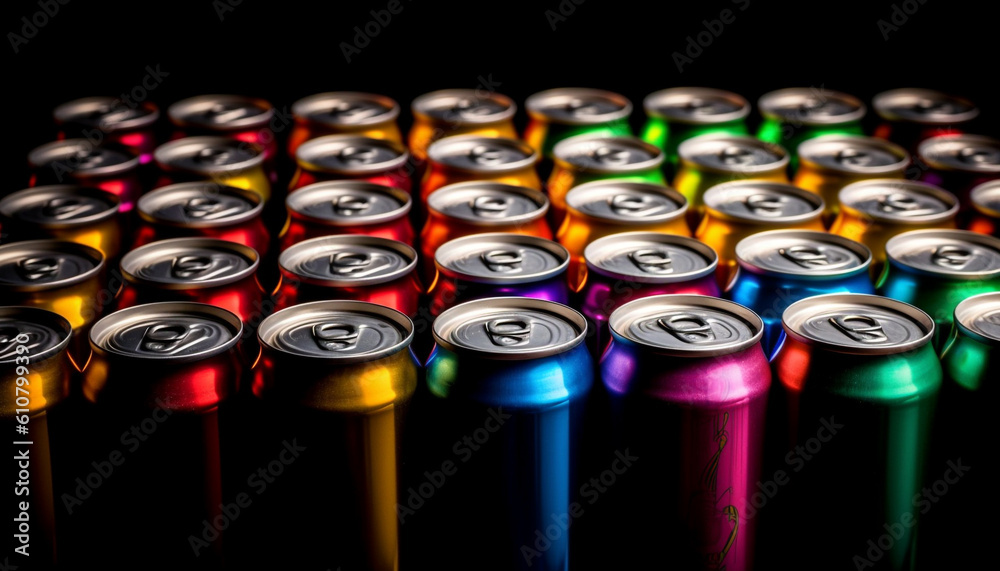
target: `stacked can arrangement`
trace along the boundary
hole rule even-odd
[[[781,89],[759,99],[760,126],[753,132],[747,99],[718,89],[674,88],[644,99],[645,125],[633,136],[631,102],[620,94],[593,89],[551,89],[527,98],[528,125],[518,139],[515,101],[500,94],[458,89],[427,93],[412,103],[413,126],[404,140],[398,102],[381,95],[340,91],[304,97],[293,105],[294,124],[281,149],[268,101],[233,95],[201,95],[169,106],[166,131],[155,104],[126,107],[105,96],[71,101],[53,111],[59,139],[29,152],[29,186],[0,198],[0,325],[4,420],[19,442],[21,501],[10,551],[30,549],[32,560],[74,569],[100,548],[110,567],[397,569],[408,564],[460,569],[644,568],[665,556],[678,570],[776,568],[789,561],[811,569],[912,569],[920,554],[932,561],[947,547],[950,566],[972,566],[989,533],[972,514],[986,510],[987,414],[1000,354],[1000,140],[973,133],[979,109],[963,98],[923,89],[900,89],[875,95],[876,128],[866,137],[864,102],[831,90]],[[960,491],[944,502],[940,481]]]

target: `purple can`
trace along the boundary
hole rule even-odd
[[[609,322],[612,340],[599,365],[610,403],[614,444],[640,468],[620,477],[630,483],[615,491],[619,513],[606,544],[629,546],[615,551],[617,568],[644,568],[644,563],[668,557],[675,569],[744,571],[752,568],[756,522],[750,500],[757,490],[762,462],[766,401],[772,375],[761,343],[763,322],[751,309],[723,299],[694,295],[660,295],[631,301],[613,312]]]

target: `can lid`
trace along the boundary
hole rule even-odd
[[[994,279],[1000,277],[1000,240],[991,236],[963,230],[928,229],[905,232],[890,238],[886,244],[886,255],[890,261],[921,274],[962,279]]]
[[[34,187],[9,194],[0,200],[0,215],[10,220],[16,220],[47,228],[60,228],[91,224],[117,216],[120,202],[119,198],[115,195],[100,189],[71,185],[51,185]]]
[[[0,364],[14,364],[20,356],[24,361],[24,355],[16,351],[17,347],[24,345],[33,364],[63,351],[70,343],[72,328],[68,320],[54,312],[35,307],[0,306]],[[22,343],[16,339],[22,334],[27,336],[27,341]]]
[[[169,185],[147,193],[138,200],[137,207],[140,215],[145,221],[189,228],[215,227],[241,223],[259,216],[263,209],[263,202],[257,192],[219,184],[209,181],[198,181]]]
[[[207,288],[229,284],[253,275],[259,264],[259,255],[253,248],[233,242],[211,238],[194,237],[169,239],[153,242],[130,251],[121,260],[120,267],[124,278],[134,284],[142,284],[161,289],[176,289],[183,290]]]
[[[871,218],[896,223],[926,223],[950,220],[955,216],[959,209],[958,199],[950,193],[930,184],[914,181],[895,179],[871,179],[850,184],[839,190],[838,199],[842,206],[853,209]]]
[[[875,295],[834,293],[810,297],[791,304],[783,313],[782,322],[786,334],[801,342],[820,346],[838,353],[865,355],[896,354],[920,347],[928,343],[934,334],[934,321],[923,311],[907,303]]]
[[[348,180],[315,183],[296,190],[286,198],[286,206],[291,216],[298,217],[323,225],[336,226],[352,226],[374,224],[398,219],[407,215],[412,205],[412,200],[409,194],[400,189],[364,181]]]
[[[954,312],[955,322],[960,329],[978,339],[994,345],[1000,344],[1000,292],[991,292],[968,297],[957,305]]]
[[[466,282],[493,284],[515,284],[539,282],[563,274],[569,264],[569,253],[561,244],[534,236],[504,233],[484,233],[471,235],[450,240],[438,248],[434,254],[436,268],[443,275]]]
[[[126,149],[115,145],[96,146],[86,139],[67,139],[42,145],[30,151],[28,158],[29,164],[34,170],[45,169],[57,169],[77,177],[88,177],[109,176],[124,173],[135,169],[139,163],[139,157]]]
[[[583,215],[599,219],[625,223],[646,224],[677,219],[683,217],[688,207],[686,199],[674,189],[665,186],[648,183],[611,180],[602,180],[583,184],[573,188],[566,195],[566,207]]]
[[[821,88],[792,88],[777,90],[764,94],[757,103],[762,115],[767,118],[813,126],[841,124],[860,120],[866,114],[866,105],[855,97],[844,93]]]
[[[873,108],[882,119],[889,121],[902,121],[934,125],[953,125],[970,121],[979,115],[979,109],[969,100],[934,90],[915,88],[901,88],[876,94],[873,100]]]
[[[429,210],[447,217],[478,225],[509,225],[513,223],[533,221],[543,217],[549,208],[548,198],[540,192],[529,188],[499,183],[473,181],[448,185],[436,190],[429,195],[427,201]]]
[[[435,122],[445,122],[455,125],[495,123],[511,119],[516,112],[516,104],[508,97],[498,93],[476,89],[448,89],[426,93],[413,100],[411,108],[414,116],[423,117]]]
[[[1000,179],[983,183],[973,188],[970,194],[970,199],[974,207],[982,213],[988,216],[996,218],[1000,218]]]
[[[948,171],[960,171],[978,173],[1000,173],[1000,140],[991,137],[976,135],[960,134],[962,135],[942,135],[925,140],[918,146],[918,153],[921,159],[933,168]]]
[[[826,170],[840,173],[869,175],[884,174],[891,174],[905,168],[909,162],[909,155],[903,148],[884,140],[872,137],[841,135],[828,135],[807,140],[798,146],[798,155],[802,164],[807,164],[819,170]]]
[[[660,149],[635,137],[589,137],[585,135],[566,139],[556,144],[553,151],[556,163],[571,170],[607,174],[618,174],[657,169],[663,163],[664,157]]]
[[[625,119],[631,114],[632,104],[627,98],[619,94],[603,90],[587,88],[557,88],[536,93],[528,97],[525,103],[526,109],[531,117],[549,122],[573,125],[594,125]]]
[[[406,275],[414,270],[417,260],[416,250],[404,243],[389,239],[371,236],[349,234],[314,238],[300,242],[289,247],[279,256],[279,266],[283,273],[306,283],[329,287],[350,287],[372,285],[389,282]]]
[[[258,327],[258,338],[263,346],[275,351],[303,357],[336,360],[338,364],[344,364],[377,360],[405,349],[413,339],[414,331],[412,321],[399,311],[369,302],[341,300],[328,300],[301,304],[281,310],[266,318]]]
[[[315,94],[298,100],[292,106],[292,113],[296,118],[312,123],[316,123],[334,127],[352,128],[387,123],[396,120],[400,112],[400,108],[397,102],[386,96],[368,93],[342,91]]]
[[[749,174],[781,170],[785,169],[789,161],[788,153],[782,147],[747,136],[727,136],[708,134],[689,139],[681,143],[678,148],[678,154],[683,162],[692,163],[700,170],[705,170],[727,174]]]
[[[141,102],[130,105],[118,98],[107,96],[96,96],[78,99],[61,104],[54,109],[53,118],[58,125],[75,125],[95,128],[108,132],[137,129],[153,125],[160,116],[159,108],[151,102]]]
[[[718,256],[712,248],[693,238],[664,234],[656,232],[625,232],[602,237],[592,242],[585,248],[584,257],[589,270],[613,279],[628,280],[632,282],[659,284],[689,281],[711,275],[715,270],[718,263]]]
[[[75,285],[93,278],[103,270],[105,262],[103,254],[94,248],[78,243],[52,239],[15,242],[0,246],[0,290],[27,292],[43,291]]]
[[[441,313],[433,323],[432,329],[435,342],[449,351],[466,353],[485,358],[500,360],[522,360],[542,358],[563,353],[579,345],[586,336],[587,324],[582,314],[567,306],[547,300],[519,297],[493,297],[460,304]]]
[[[432,143],[427,150],[428,158],[435,163],[442,164],[449,168],[476,174],[483,173],[490,174],[520,170],[532,167],[537,162],[539,155],[535,150],[525,143],[514,139],[478,136],[474,135],[457,135],[440,139]]]
[[[787,229],[756,233],[739,241],[734,252],[740,267],[749,272],[768,275],[791,276],[798,278],[818,278],[841,277],[865,272],[872,261],[871,251],[861,243],[836,235],[818,231]]]
[[[217,306],[191,302],[161,302],[135,306],[114,312],[95,323],[90,333],[90,343],[95,350],[123,357],[146,360],[168,360],[174,362],[198,361],[223,353],[232,348],[242,337],[243,325],[238,316]]]
[[[743,306],[730,301],[708,296],[681,294],[651,296],[631,301],[614,310],[608,319],[609,326],[616,340],[630,342],[658,353],[681,357],[711,357],[729,354],[747,349],[760,343],[763,330],[763,322],[754,312]]]
[[[409,154],[403,146],[393,141],[353,135],[327,135],[310,140],[300,145],[296,151],[296,161],[301,167],[311,171],[350,175],[359,175],[375,172],[381,172],[401,167],[408,161]]]
[[[751,106],[746,99],[735,93],[719,89],[692,87],[680,87],[656,91],[645,98],[643,104],[646,114],[673,122],[703,125],[724,123],[744,119],[750,114]]]
[[[713,186],[706,191],[703,198],[706,207],[715,216],[723,218],[728,217],[759,223],[773,222],[783,224],[806,221],[820,217],[824,209],[824,202],[819,195],[788,184],[751,180],[728,182]]]
[[[165,170],[177,170],[207,175],[223,172],[241,171],[263,163],[263,151],[258,145],[224,137],[207,136],[181,138],[161,145],[154,150],[154,157],[158,165]]]
[[[180,127],[192,127],[214,131],[230,131],[267,126],[274,115],[274,108],[270,103],[262,99],[236,95],[225,95],[216,94],[197,96],[179,101],[169,106],[167,112],[171,122]]]

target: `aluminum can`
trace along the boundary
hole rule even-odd
[[[156,149],[154,156],[161,173],[157,187],[184,182],[209,181],[221,186],[230,186],[253,191],[260,195],[265,203],[272,196],[272,185],[264,168],[262,148],[256,145],[222,137],[203,136],[178,139],[164,144]]]
[[[128,148],[134,154],[139,156],[141,165],[152,161],[156,144],[155,125],[160,115],[159,109],[154,103],[146,101],[130,105],[118,98],[106,96],[82,98],[67,102],[56,107],[53,112],[54,121],[59,128],[59,139],[85,138],[98,145],[110,143]]]
[[[451,136],[433,143],[427,149],[428,164],[421,183],[420,196],[423,204],[431,193],[441,187],[456,183],[474,181],[492,182],[542,190],[542,185],[535,168],[538,158],[538,153],[525,143],[512,138],[466,135],[462,136]]]
[[[389,97],[368,93],[342,91],[315,94],[296,101],[291,107],[294,123],[287,145],[288,155],[294,159],[297,148],[306,141],[326,135],[348,134],[379,139],[385,139],[402,144],[402,136],[397,123],[400,110],[398,103]]]
[[[988,182],[975,187],[970,194],[970,201],[974,210],[965,224],[966,229],[1000,238],[1000,182]]]
[[[408,147],[415,161],[421,165],[427,158],[427,150],[431,143],[447,136],[460,135],[473,135],[491,137],[517,138],[517,132],[512,121],[518,106],[508,97],[492,91],[480,89],[448,89],[427,93],[414,99],[411,106],[414,122],[408,134]]]
[[[932,137],[942,135],[960,134],[968,129],[970,125],[979,115],[979,109],[975,104],[964,98],[929,89],[911,88],[903,88],[877,93],[873,99],[873,108],[881,120],[874,132],[874,136],[893,142],[912,152],[916,151],[921,142]]]
[[[295,158],[297,167],[289,186],[289,193],[316,182],[334,180],[364,181],[402,189],[409,194],[411,190],[411,169],[407,163],[409,155],[405,147],[393,141],[354,135],[328,135],[308,141],[298,147]]]
[[[98,188],[117,196],[120,201],[120,212],[129,213],[143,190],[138,173],[139,157],[123,147],[109,146],[98,147],[85,139],[65,139],[37,147],[29,153],[28,160],[32,173],[28,186],[70,184]]]
[[[579,135],[606,137],[632,136],[628,120],[633,108],[632,103],[622,95],[604,90],[585,88],[557,88],[535,93],[527,98],[525,105],[530,119],[522,138],[548,160],[552,159],[555,145],[565,139]]]
[[[796,153],[800,144],[805,141],[823,135],[864,135],[861,122],[867,111],[865,104],[855,97],[841,92],[814,87],[810,88],[788,88],[766,93],[758,100],[758,108],[764,119],[756,134],[761,140],[781,145],[790,151],[790,165],[793,173],[797,167],[798,159]]]
[[[958,197],[963,211],[967,211],[972,208],[970,197],[971,190],[982,183],[1000,178],[1000,140],[991,137],[965,134],[961,135],[945,135],[925,140],[918,148],[918,166],[922,168],[921,180],[948,190]]]

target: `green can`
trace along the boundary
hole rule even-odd
[[[603,90],[586,88],[557,88],[536,93],[527,98],[525,105],[530,118],[523,139],[551,162],[555,145],[565,139],[581,135],[605,137],[630,136],[632,132],[628,122],[633,107],[629,99],[619,94]]]

